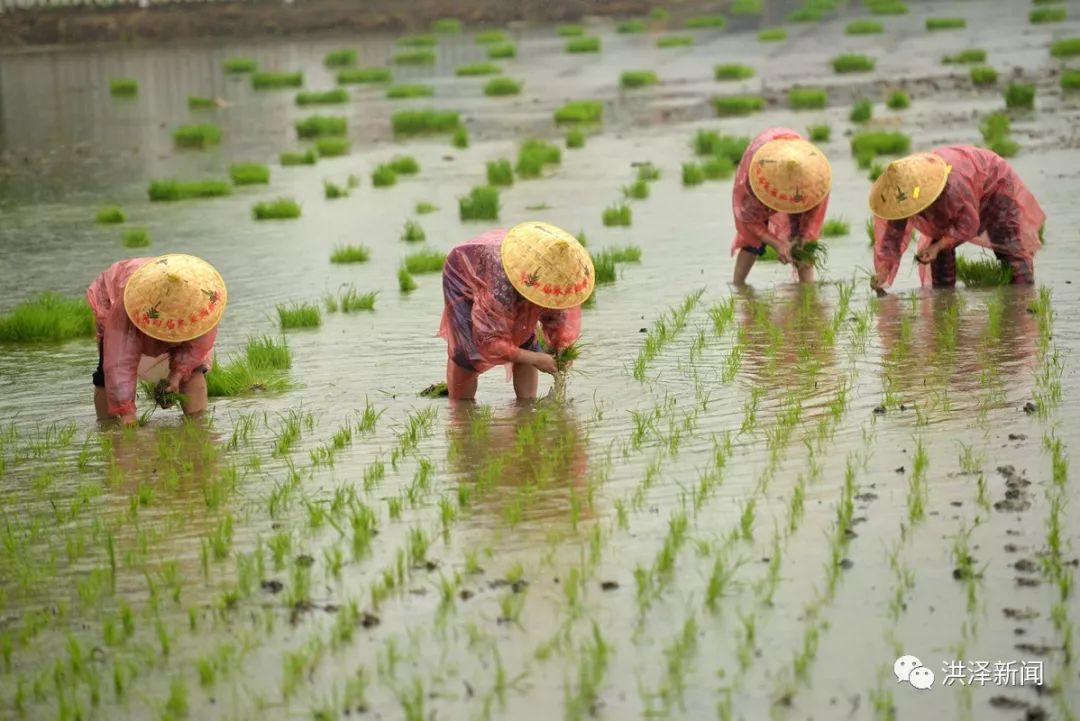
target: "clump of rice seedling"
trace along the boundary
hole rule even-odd
[[[873,20],[857,20],[850,22],[846,27],[844,32],[848,35],[855,35],[878,34],[883,32],[883,27],[881,23]]]
[[[868,0],[864,3],[873,14],[882,15],[899,15],[908,13],[908,6],[901,0]]]
[[[389,187],[395,185],[397,181],[397,173],[387,164],[380,164],[372,171],[372,185],[375,187]]]
[[[988,287],[1011,284],[1012,279],[1012,270],[1010,266],[994,258],[987,258],[971,259],[958,254],[956,258],[956,277],[967,287]]]
[[[426,240],[426,234],[420,224],[412,220],[407,220],[404,225],[400,238],[404,242],[420,242]]]
[[[701,130],[696,132],[691,142],[691,146],[696,154],[700,156],[711,155],[722,155],[736,162],[740,159],[749,142],[749,138],[723,135],[715,131]]]
[[[320,137],[315,139],[315,150],[320,157],[338,157],[346,155],[350,152],[351,144],[347,138],[339,137]]]
[[[397,53],[394,57],[393,62],[398,65],[434,65],[436,61],[436,52],[429,50],[411,50]]]
[[[841,218],[828,218],[825,222],[822,228],[822,235],[825,237],[836,237],[849,235],[850,230],[850,226],[848,222]]]
[[[324,57],[324,65],[327,67],[346,67],[355,65],[357,61],[357,52],[353,49],[339,49],[328,52]]]
[[[174,131],[174,142],[178,147],[193,148],[205,148],[211,145],[219,143],[221,138],[221,130],[216,124],[208,124],[189,125],[181,126]]]
[[[460,126],[455,128],[451,136],[451,145],[456,148],[461,149],[469,147],[470,141],[468,130],[464,126]]]
[[[658,22],[665,22],[669,19],[670,15],[669,11],[662,7],[653,7],[650,11],[649,16],[651,20]]]
[[[910,105],[910,99],[909,94],[904,90],[898,89],[892,91],[889,95],[886,102],[887,107],[894,110],[900,110],[908,108]]]
[[[343,313],[348,313],[358,311],[373,311],[377,295],[377,292],[373,292],[361,293],[354,287],[350,285],[347,289],[340,293],[337,299],[337,305]]]
[[[371,253],[370,249],[362,245],[347,244],[335,246],[330,257],[330,262],[336,264],[344,264],[363,263],[369,261]]]
[[[713,104],[719,117],[750,115],[763,109],[765,100],[760,96],[752,95],[739,95],[735,96],[713,97]]]
[[[708,15],[694,16],[687,19],[684,26],[689,29],[718,28],[726,27],[726,17],[721,14],[710,14]]]
[[[452,132],[460,126],[460,118],[457,112],[432,109],[425,109],[421,110],[405,110],[395,113],[391,120],[395,136],[412,136],[448,132]]]
[[[885,167],[882,163],[872,162],[868,171],[868,178],[871,182],[875,181],[883,174]]]
[[[627,227],[631,225],[632,217],[632,211],[629,205],[624,203],[620,203],[605,208],[602,214],[603,225],[606,227],[617,226]]]
[[[395,155],[387,164],[397,175],[414,175],[420,172],[420,165],[413,156],[405,155]]]
[[[478,44],[483,44],[487,45],[494,44],[501,44],[509,42],[509,38],[506,33],[496,30],[480,32],[474,36],[474,41]]]
[[[1051,43],[1050,50],[1051,57],[1072,57],[1080,55],[1080,37],[1070,37],[1056,40]]]
[[[226,397],[237,396],[253,391],[282,390],[288,387],[288,380],[279,372],[291,366],[291,353],[283,341],[279,343],[271,338],[249,338],[245,354],[239,357],[230,358],[226,364],[222,365],[214,358],[210,372],[206,376],[208,397]]]
[[[762,0],[735,0],[730,7],[731,14],[739,16],[752,15],[760,15],[763,11],[763,5]]]
[[[252,336],[247,339],[245,350],[245,357],[252,367],[260,369],[270,369],[285,370],[291,367],[291,352],[284,338],[279,341],[270,336]]]
[[[623,194],[626,198],[639,200],[648,198],[650,193],[649,185],[646,181],[638,179],[629,185],[623,188]]]
[[[538,139],[527,139],[520,147],[515,169],[518,176],[524,178],[538,178],[546,165],[558,165],[561,161],[561,151],[557,146]]]
[[[417,84],[402,84],[388,87],[386,91],[386,97],[389,99],[403,99],[419,97],[429,97],[434,95],[434,89],[431,85]]]
[[[501,159],[488,162],[486,166],[488,184],[492,186],[511,186],[513,183],[513,170],[510,161],[506,159]]]
[[[646,24],[644,20],[637,18],[633,18],[620,22],[617,26],[617,32],[624,34],[632,34],[641,33],[646,30]]]
[[[591,36],[582,36],[569,39],[566,43],[565,47],[565,51],[572,54],[589,53],[596,53],[601,51],[601,42],[599,37]]]
[[[834,72],[843,74],[847,73],[866,72],[874,70],[876,63],[874,59],[866,55],[846,53],[835,56],[830,60]]]
[[[1030,110],[1034,109],[1035,87],[1033,84],[1024,84],[1010,83],[1005,90],[1005,95],[1006,107],[1012,109],[1025,109]]]
[[[139,248],[151,246],[151,237],[147,229],[142,227],[128,229],[122,236],[122,243],[125,248]]]
[[[701,166],[696,163],[684,163],[682,166],[682,182],[684,186],[695,186],[704,183],[705,179],[705,174]]]
[[[270,201],[266,201],[260,202],[253,206],[252,213],[255,220],[267,220],[294,219],[300,217],[301,213],[301,206],[293,200],[286,198],[280,198]]]
[[[445,262],[445,254],[437,250],[431,249],[423,249],[405,257],[403,263],[404,269],[411,274],[416,275],[442,272],[441,271]]]
[[[981,63],[986,61],[987,53],[984,49],[978,48],[969,48],[950,55],[942,56],[942,64],[960,64]]]
[[[1080,89],[1080,70],[1064,70],[1061,75],[1060,84],[1063,90],[1075,90]]]
[[[930,17],[925,20],[925,28],[930,31],[966,28],[966,19],[961,17]]]
[[[456,70],[456,76],[463,77],[493,75],[500,73],[501,69],[498,65],[491,63],[475,63],[459,66]]]
[[[1029,13],[1029,21],[1033,24],[1041,24],[1066,21],[1067,15],[1066,7],[1048,7],[1046,8],[1038,8],[1032,9]]]
[[[977,86],[986,86],[996,84],[998,76],[997,70],[990,66],[975,66],[970,69],[970,75],[973,84]]]
[[[786,15],[786,21],[794,23],[813,23],[823,21],[824,14],[820,9],[813,7],[804,7],[793,10]]]
[[[468,195],[459,197],[459,216],[462,221],[475,220],[498,220],[500,205],[499,191],[496,187],[489,185],[487,186],[476,186],[471,189]]]
[[[828,100],[828,96],[827,91],[823,88],[793,88],[789,90],[788,98],[790,107],[795,110],[812,109],[822,109],[826,107]]]
[[[138,83],[135,79],[127,78],[114,78],[110,80],[109,87],[110,95],[114,97],[135,97],[138,93]]]
[[[657,39],[656,44],[658,48],[669,48],[690,46],[694,45],[694,37],[685,35],[668,35]]]
[[[660,179],[660,170],[649,161],[638,166],[637,180],[647,182],[653,182]]]
[[[314,115],[295,122],[295,127],[299,138],[311,138],[331,136],[344,136],[347,132],[347,122],[345,117],[337,116],[330,116]]]
[[[791,253],[792,259],[797,265],[804,266],[812,266],[818,270],[822,270],[825,266],[827,262],[828,250],[827,246],[817,241],[807,241],[793,246]]]
[[[602,121],[604,108],[602,102],[589,100],[568,102],[554,112],[555,122],[559,124],[570,123],[598,123]]]
[[[231,194],[231,185],[225,181],[214,180],[192,181],[181,181],[173,179],[152,180],[148,187],[148,196],[151,201],[175,201],[187,199],[217,197]]]
[[[566,138],[566,147],[569,149],[579,149],[585,146],[586,138],[585,134],[581,129],[575,128],[568,131]]]
[[[0,342],[53,342],[94,335],[96,326],[94,315],[84,297],[70,298],[54,292],[47,291],[20,302],[0,317]]]
[[[630,70],[622,73],[620,77],[620,85],[624,88],[638,88],[657,83],[658,79],[656,73],[652,71],[640,70]]]
[[[297,94],[295,102],[300,106],[345,103],[348,99],[348,92],[340,88],[335,89],[322,91],[302,91]]]
[[[585,31],[584,27],[580,25],[565,24],[556,26],[556,31],[558,35],[565,37],[576,37],[584,35]]]
[[[104,224],[119,224],[126,222],[126,214],[119,206],[107,206],[98,210],[96,214],[96,222]]]
[[[432,21],[432,32],[443,34],[460,34],[463,28],[463,24],[461,20],[454,18],[440,18]]]
[[[437,211],[438,207],[426,201],[421,201],[416,204],[414,209],[417,214],[429,214]]]
[[[781,42],[787,39],[787,35],[786,30],[782,28],[766,28],[761,30],[757,34],[757,40],[760,42]]]
[[[517,53],[516,45],[508,42],[503,44],[497,44],[488,46],[487,55],[489,59],[508,59],[515,58]]]
[[[411,35],[403,36],[397,40],[397,45],[404,47],[433,47],[438,45],[439,40],[435,35],[427,34]]]
[[[200,110],[213,108],[215,103],[214,98],[203,96],[188,96],[188,106],[190,110]]]
[[[1019,151],[1019,144],[1010,137],[1011,123],[1009,116],[1004,112],[996,112],[986,116],[981,124],[980,129],[986,147],[990,149],[1002,157],[1011,157]]]
[[[858,123],[866,123],[871,119],[873,112],[873,106],[871,101],[867,99],[859,99],[854,103],[849,116],[851,122]]]
[[[223,64],[225,72],[232,74],[252,73],[256,71],[257,67],[255,60],[247,57],[230,57],[225,60]]]
[[[342,85],[351,84],[370,84],[390,82],[393,76],[390,69],[381,67],[363,67],[361,68],[350,68],[341,70],[337,72],[336,77],[337,82]]]
[[[628,245],[626,246],[608,248],[601,252],[610,256],[616,264],[621,263],[636,263],[641,261],[642,252],[640,247],[635,245]]]
[[[727,63],[714,66],[714,78],[719,81],[734,81],[752,78],[755,74],[754,68],[738,63]]]
[[[281,330],[300,328],[313,328],[321,325],[321,311],[317,303],[295,302],[290,304],[277,304],[276,309],[278,314]]]
[[[722,180],[730,178],[734,174],[735,166],[729,158],[721,156],[715,156],[708,158],[701,163],[701,169],[707,179],[712,180]]]
[[[1010,137],[998,137],[987,142],[987,147],[1000,156],[1004,158],[1013,157],[1019,150],[1019,144]]]
[[[279,161],[282,166],[315,165],[318,159],[318,156],[315,150],[310,148],[302,152],[285,151],[280,154]]]
[[[882,155],[901,155],[910,151],[910,137],[900,132],[884,131],[862,131],[854,135],[851,140],[852,153],[862,168],[868,168],[875,158]]]
[[[518,95],[520,93],[523,83],[508,77],[497,77],[489,80],[484,86],[484,94],[487,96],[494,96],[494,97]]]
[[[348,187],[342,186],[328,180],[323,180],[324,193],[324,197],[329,200],[348,197],[350,191]]]
[[[399,290],[403,293],[409,293],[416,289],[418,285],[410,272],[403,266],[398,269],[397,273],[399,286]]]
[[[827,124],[816,124],[808,126],[807,130],[809,137],[812,142],[828,142],[831,136],[831,126]]]
[[[252,86],[254,90],[274,89],[300,87],[303,85],[303,72],[256,72],[252,74]]]
[[[614,283],[617,278],[617,268],[613,256],[605,251],[602,251],[592,254],[592,258],[594,267],[594,280],[597,285],[605,285]]]

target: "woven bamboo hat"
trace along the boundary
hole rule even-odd
[[[217,326],[224,312],[227,302],[227,293],[223,279],[216,269],[205,261],[195,256],[180,254],[167,254],[159,257],[136,270],[127,281],[124,291],[124,304],[128,317],[140,331],[158,340],[176,343],[188,341],[203,335]]]
[[[561,309],[576,307],[588,299],[594,287],[594,266],[588,252],[573,235],[548,223],[532,221],[516,225],[507,232],[501,244],[501,258],[504,270],[515,289],[529,301],[544,308]]]
[[[799,138],[778,138],[765,143],[752,156],[749,177],[751,187],[755,195],[763,204],[776,211],[788,213],[799,213],[808,211],[821,203],[831,189],[831,167],[825,155],[813,144]]]
[[[907,218],[927,209],[942,193],[952,168],[944,159],[932,153],[917,153],[891,162],[882,174],[872,185],[869,196],[869,205],[873,214],[888,221]]]

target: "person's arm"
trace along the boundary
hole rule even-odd
[[[746,190],[736,194],[736,199],[733,204],[735,225],[738,235],[764,245],[772,247],[777,253],[781,260],[786,263],[791,261],[790,253],[791,245],[790,241],[778,238],[769,230],[769,220],[773,212],[752,194],[747,184]]]
[[[198,368],[211,362],[217,331],[216,327],[205,334],[192,340],[174,347],[169,354],[169,371],[168,384],[170,392],[178,392],[181,384],[187,381]]]
[[[910,219],[887,221],[875,217],[874,224],[875,241],[874,246],[874,255],[875,275],[871,279],[871,286],[876,290],[887,288],[892,284],[898,271],[901,257],[908,247],[910,240]]]
[[[109,415],[118,417],[127,425],[135,422],[135,402],[139,361],[142,355],[140,333],[129,320],[122,305],[117,304],[110,309],[103,325],[102,347],[103,367],[105,378],[105,390]]]

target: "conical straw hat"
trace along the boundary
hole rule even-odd
[[[515,289],[529,301],[544,308],[561,309],[576,307],[588,299],[594,287],[594,266],[589,254],[573,235],[553,225],[536,221],[518,224],[508,231],[501,244],[501,258],[504,270]]]
[[[825,155],[814,145],[804,140],[795,138],[779,138],[763,144],[753,155],[749,172],[749,181],[754,194],[763,204],[776,211],[788,213],[800,213],[808,211],[821,203],[831,189],[831,167]]]
[[[161,256],[136,270],[127,281],[124,291],[124,305],[128,316],[140,331],[158,340],[175,343],[185,342],[203,335],[216,327],[224,312],[227,302],[227,293],[223,279],[214,267],[198,257],[180,254],[170,254]]]
[[[918,153],[893,161],[872,185],[869,196],[869,206],[874,215],[887,220],[905,219],[927,209],[942,193],[952,168],[944,159],[932,153]]]

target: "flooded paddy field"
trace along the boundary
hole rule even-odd
[[[911,2],[908,14],[874,16],[856,6],[806,25],[766,9],[787,40],[759,43],[760,18],[729,16],[727,28],[685,29],[681,16],[624,34],[612,20],[584,23],[602,51],[569,55],[555,27],[504,28],[517,57],[490,60],[523,85],[518,96],[485,97],[486,77],[457,77],[458,66],[489,61],[475,29],[439,37],[433,65],[393,65],[397,37],[369,36],[228,45],[76,50],[6,55],[0,63],[0,311],[46,289],[75,296],[119,257],[187,251],[212,261],[228,282],[231,303],[219,333],[219,359],[243,354],[250,336],[283,337],[291,354],[286,386],[215,399],[209,427],[183,424],[174,411],[156,411],[136,430],[98,427],[91,402],[94,338],[51,344],[0,344],[0,718],[57,719],[628,719],[1075,719],[1080,712],[1077,487],[1070,461],[1077,444],[1080,324],[1077,98],[1060,89],[1069,60],[1050,55],[1051,42],[1080,34],[1080,4],[1062,22],[1029,24],[1027,2]],[[1003,105],[1009,82],[1035,85],[1035,110],[1012,113],[1013,163],[1049,216],[1035,286],[923,291],[908,259],[888,297],[868,290],[867,173],[851,155],[850,136],[867,128],[907,133],[913,151],[947,143],[981,144],[980,123]],[[485,229],[539,218],[586,235],[589,251],[640,247],[584,312],[583,352],[564,399],[517,405],[500,369],[482,377],[478,404],[460,407],[417,395],[444,374],[446,345],[435,335],[443,302],[438,274],[415,274],[415,291],[399,290],[401,260],[424,246],[442,252]],[[848,221],[848,233],[828,238],[828,265],[815,285],[793,285],[789,268],[759,262],[745,291],[732,290],[730,178],[683,185],[699,131],[745,138],[770,125],[824,125],[835,179],[828,217]],[[249,75],[224,73],[225,59],[250,56],[263,71],[302,71],[304,91],[337,87],[324,55],[354,48],[358,67],[391,67],[392,82],[346,86],[346,103],[297,107],[296,88],[255,92]],[[520,143],[535,136],[560,147],[561,161],[501,189],[499,220],[462,222],[457,199],[487,182],[487,162],[517,159]],[[226,179],[237,161],[269,164],[270,184],[233,187],[228,197],[150,203],[146,191],[152,179]],[[293,123],[315,114],[347,118],[348,153],[283,168],[278,153],[306,151]],[[455,148],[450,134],[395,139],[390,116],[403,109],[458,110],[470,143]],[[586,127],[584,148],[568,148],[552,113],[571,100],[601,101],[604,122]],[[975,87],[966,65],[941,64],[942,55],[983,47],[998,81]],[[282,331],[276,305],[305,302],[322,307],[320,327]],[[174,130],[195,123],[216,123],[222,137],[206,149],[176,149]],[[915,655],[936,677],[927,691],[896,680],[894,660]],[[377,293],[373,311],[329,312],[324,301],[349,289]],[[254,221],[252,206],[284,197],[300,204],[298,219]],[[420,170],[374,188],[372,172],[398,155],[412,155]],[[712,98],[760,94],[762,110],[718,118]],[[843,52],[876,58],[872,72],[835,75],[829,60]],[[791,110],[790,88],[825,88],[824,108]],[[645,163],[660,170],[645,198],[623,200]],[[365,263],[330,263],[334,249],[350,243],[371,251]],[[430,97],[387,99],[388,85],[431,85]],[[750,65],[750,78],[717,82],[715,64]],[[656,84],[620,89],[625,70],[653,70]],[[120,239],[129,228],[146,227],[152,246],[127,250]],[[604,226],[604,209],[627,202],[631,225]],[[95,213],[112,204],[126,211],[125,225],[94,223]],[[882,34],[846,35],[845,26],[863,18],[882,23]],[[965,17],[966,28],[926,31],[928,17]],[[873,119],[861,125],[849,117],[858,98],[873,100]],[[113,78],[136,79],[136,97],[110,97]],[[427,239],[402,241],[405,222],[418,222]],[[911,106],[890,110],[885,99],[906,88]],[[694,44],[660,49],[657,38],[686,35]],[[208,109],[189,109],[189,95],[212,99]],[[350,191],[328,200],[324,180]]]

